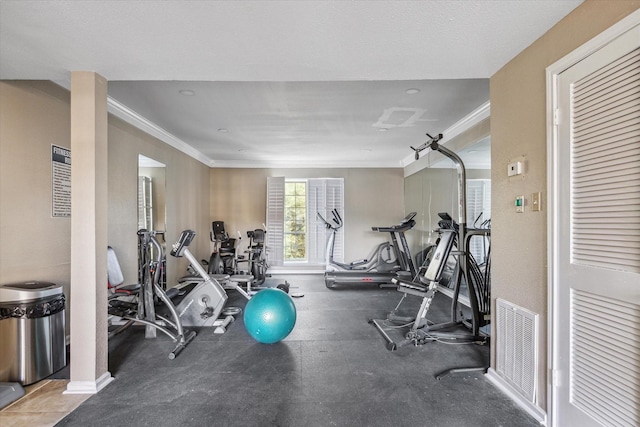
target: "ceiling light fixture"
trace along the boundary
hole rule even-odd
[[[420,89],[414,88],[410,88],[406,90],[405,93],[411,95],[416,94],[420,92]]]
[[[179,90],[179,92],[181,95],[188,96],[194,96],[195,94],[195,92],[191,90],[183,89],[184,90]]]
[[[220,128],[216,130],[218,130],[218,132],[224,133],[228,133],[228,129],[224,128]]]

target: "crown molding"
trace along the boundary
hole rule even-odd
[[[216,160],[211,167],[216,168],[284,168],[288,169],[301,168],[307,169],[316,168],[401,168],[403,167],[400,161],[355,161],[351,160],[345,161],[335,161],[301,160],[297,159],[295,160],[255,161],[241,160]]]
[[[110,97],[107,97],[108,112],[150,135],[210,167],[214,166],[214,161],[183,141],[142,116],[123,104]]]
[[[462,119],[457,122],[443,132],[442,145],[444,145],[449,141],[489,117],[490,117],[490,101],[487,101]],[[416,161],[414,153],[401,160],[401,166],[405,167]],[[421,152],[420,157],[432,150],[428,149]]]

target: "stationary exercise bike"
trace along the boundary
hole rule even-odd
[[[247,259],[249,273],[254,277],[252,284],[254,287],[262,285],[266,279],[268,266],[266,256],[265,238],[266,232],[264,229],[256,229],[251,231],[247,231],[247,236],[249,239],[249,245],[247,251],[248,256]]]
[[[347,263],[340,263],[334,259],[334,248],[337,232],[344,224],[338,210],[334,209],[331,213],[332,217],[332,222],[327,221],[319,212],[317,215],[331,232],[327,242],[326,255],[325,283],[328,288],[336,288],[340,286],[361,285],[379,285],[390,284],[392,279],[400,275],[406,274],[412,278],[417,274],[404,233],[415,226],[414,218],[416,213],[412,212],[403,219],[400,224],[387,227],[372,227],[373,231],[390,233],[391,242],[387,241],[376,246],[367,258]]]
[[[214,244],[214,248],[208,263],[208,268],[207,270],[209,274],[231,274],[235,273],[236,251],[236,239],[230,238],[225,229],[224,222],[222,221],[212,221],[212,230],[210,233],[211,240]]]
[[[214,243],[214,250],[208,262],[203,259],[202,263],[207,265],[207,275],[221,284],[224,289],[231,289],[240,292],[245,298],[250,299],[251,295],[264,288],[260,287],[270,275],[266,273],[268,266],[266,258],[265,235],[265,230],[259,229],[248,231],[249,245],[243,256],[239,254],[239,245],[235,242],[240,242],[242,238],[239,232],[237,239],[229,238],[222,221],[213,221],[212,226],[211,239]],[[178,279],[180,289],[194,283],[200,283],[203,279],[196,269],[193,263],[187,269],[189,274]],[[288,285],[278,285],[279,288],[288,292]],[[242,269],[241,265],[246,263],[246,268]]]

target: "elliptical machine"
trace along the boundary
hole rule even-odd
[[[337,262],[334,258],[334,248],[337,232],[344,224],[338,210],[334,209],[331,213],[333,223],[329,222],[319,212],[317,215],[331,232],[327,242],[326,257],[325,283],[328,288],[333,289],[343,286],[379,285],[392,284],[392,280],[400,275],[412,278],[417,274],[404,233],[414,227],[416,212],[412,212],[403,219],[399,224],[386,227],[372,227],[373,231],[390,233],[391,242],[387,241],[376,246],[367,258],[347,263]]]
[[[108,314],[125,320],[125,323],[109,334],[114,336],[136,323],[145,325],[145,338],[156,338],[156,331],[161,331],[173,340],[176,346],[168,355],[169,359],[173,359],[197,336],[195,331],[185,329],[180,311],[171,301],[172,293],[163,289],[159,284],[160,272],[159,266],[163,259],[163,251],[154,231],[138,230],[141,280],[138,286],[125,293],[125,295],[132,295],[133,299],[122,300],[118,294],[112,295],[109,299]],[[165,306],[168,311],[168,316],[158,313],[156,309],[156,299],[160,300]],[[120,266],[109,266],[110,271],[115,268],[121,276]],[[152,247],[156,259],[152,259]]]

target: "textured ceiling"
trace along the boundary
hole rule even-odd
[[[201,156],[218,165],[379,166],[399,166],[404,159],[413,157],[408,146],[421,144],[425,133],[441,133],[489,100],[488,78],[579,4],[581,0],[345,1],[30,1],[0,0],[0,79],[52,80],[68,87],[71,70],[94,70],[110,80],[109,97],[198,151]],[[417,95],[405,94],[408,88],[422,89]],[[180,95],[182,88],[194,91],[194,96]]]
[[[400,166],[400,159],[412,154],[409,145],[419,145],[426,137],[425,132],[436,134],[449,127],[488,99],[489,87],[487,79],[460,80],[311,82],[111,82],[110,95],[125,105],[136,105],[135,111],[154,123],[162,123],[163,127],[214,161],[216,166],[258,166],[262,165],[347,167],[352,166]],[[182,96],[179,90],[191,90],[194,96]],[[420,89],[417,94],[407,94],[406,89]]]

